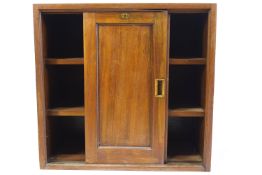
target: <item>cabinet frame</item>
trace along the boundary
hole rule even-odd
[[[39,153],[40,167],[43,169],[108,169],[131,170],[176,170],[199,171],[210,171],[211,163],[211,151],[212,129],[214,82],[215,47],[216,23],[216,4],[171,4],[165,3],[167,4],[37,4],[33,5],[34,15],[34,27],[35,49],[36,75],[37,97],[38,127]],[[169,13],[176,12],[190,13],[195,12],[204,12],[208,13],[207,42],[206,68],[205,79],[206,88],[205,89],[204,123],[203,142],[203,163],[195,164],[141,164],[137,165],[127,164],[124,165],[120,164],[96,164],[74,163],[68,163],[64,164],[56,163],[48,163],[47,158],[47,152],[48,154],[46,129],[48,128],[47,121],[48,112],[46,94],[47,96],[46,85],[46,81],[47,77],[45,69],[45,54],[46,46],[44,38],[44,25],[41,14],[46,12],[53,13],[74,13],[95,12],[118,11],[158,11],[167,10]],[[81,60],[75,64],[81,64]]]

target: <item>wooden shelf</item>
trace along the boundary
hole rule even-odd
[[[170,58],[169,60],[169,64],[172,65],[205,65],[206,63],[206,59],[204,58]]]
[[[46,64],[53,65],[79,65],[84,64],[84,59],[82,58],[46,58],[45,61]]]
[[[204,109],[202,108],[178,108],[176,109],[169,110],[171,109],[169,109],[168,113],[169,117],[204,117]]]
[[[60,154],[50,157],[50,161],[52,162],[56,162],[71,161],[85,161],[85,154],[83,153],[80,153],[76,154]]]
[[[173,162],[202,162],[202,157],[198,154],[195,154],[191,155],[177,155],[172,157],[168,157],[167,160],[168,163]]]
[[[48,109],[48,115],[51,116],[84,116],[84,107],[58,107],[60,108],[56,108]]]

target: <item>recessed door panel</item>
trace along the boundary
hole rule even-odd
[[[155,82],[156,79],[166,80],[166,63],[167,55],[166,50],[167,16],[166,12],[138,12],[118,13],[87,13],[84,15],[85,47],[85,99],[86,155],[86,161],[90,163],[163,163],[164,160],[166,111],[165,106],[166,101],[165,96],[155,96],[156,89]]]
[[[98,25],[98,59],[99,65],[98,69],[99,115],[99,146],[131,146],[150,147],[151,133],[150,122],[152,118],[152,98],[153,87],[151,82],[153,78],[152,69],[153,69],[152,64],[151,47],[152,41],[152,26],[148,25],[114,25]]]

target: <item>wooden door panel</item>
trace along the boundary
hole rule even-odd
[[[86,161],[89,163],[164,163],[166,118],[166,98],[154,98],[154,80],[158,78],[166,80],[166,64],[167,54],[166,49],[167,35],[167,12],[131,12],[125,13],[110,12],[106,13],[85,13],[84,17],[85,69],[85,96],[86,152]]]
[[[99,55],[98,59],[99,65],[98,77],[99,91],[99,125],[100,127],[99,146],[150,146],[150,137],[151,133],[150,125],[152,106],[152,81],[153,77],[152,70],[152,62],[150,49],[152,41],[151,26],[149,25],[134,26],[126,24],[128,25],[101,25],[98,30],[98,45]]]

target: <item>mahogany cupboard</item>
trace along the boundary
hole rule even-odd
[[[211,152],[212,111],[213,99],[216,16],[216,4],[46,4],[36,4],[34,10],[35,46],[37,85],[40,167],[46,169],[115,169],[138,170],[183,170],[210,171]]]

